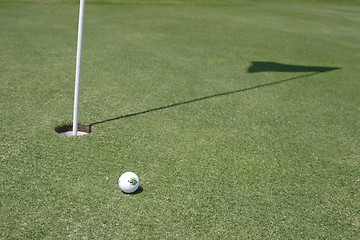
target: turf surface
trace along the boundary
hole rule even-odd
[[[80,123],[92,125],[92,133],[84,137],[72,138],[58,136],[53,128],[71,122],[75,63],[78,8],[77,1],[0,1],[0,62],[1,142],[0,239],[81,238],[124,239],[359,239],[360,217],[360,94],[359,68],[360,50],[360,5],[358,1],[194,1],[88,1],[86,6],[80,108]],[[125,195],[117,188],[117,179],[124,171],[133,171],[140,175],[142,188],[135,195]]]

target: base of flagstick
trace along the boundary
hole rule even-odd
[[[64,136],[75,136],[72,130],[73,129],[73,125],[71,124],[67,125],[65,125],[56,127],[55,130],[59,135]],[[76,137],[77,136],[83,136],[88,134],[91,133],[91,127],[87,125],[82,124],[78,124],[78,129]]]

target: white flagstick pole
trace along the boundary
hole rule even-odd
[[[81,66],[82,48],[82,42],[83,24],[84,16],[85,0],[80,0],[79,16],[78,29],[77,49],[76,64],[75,88],[74,99],[73,123],[73,127],[72,132],[73,130],[73,136],[77,136],[78,128],[78,108],[79,102],[80,82],[80,70]]]

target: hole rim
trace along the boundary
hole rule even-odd
[[[64,133],[69,132],[71,132],[73,127],[73,124],[63,124],[65,125],[60,125],[56,127],[54,129],[57,134],[64,136],[72,136],[70,135],[64,135]],[[78,132],[82,132],[83,134],[76,136],[83,136],[91,133],[91,125],[81,124],[82,123],[78,124]]]

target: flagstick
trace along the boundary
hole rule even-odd
[[[77,51],[76,62],[76,67],[75,86],[74,101],[73,122],[73,127],[72,131],[73,136],[77,136],[78,128],[78,108],[79,102],[80,82],[80,69],[81,65],[82,49],[82,42],[83,24],[84,16],[85,0],[80,0],[79,18],[78,27]]]

